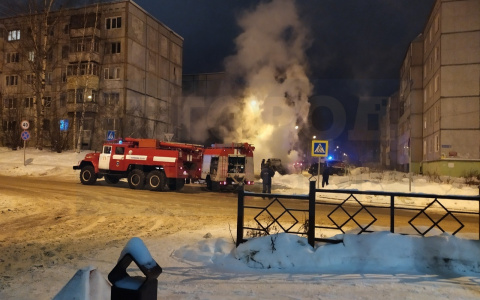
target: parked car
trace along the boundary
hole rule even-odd
[[[321,175],[323,171],[327,164],[330,168],[330,173],[331,175],[335,174],[341,176],[346,174],[347,166],[343,161],[341,161],[331,160],[326,163],[322,162],[320,164],[320,173]],[[318,163],[313,163],[310,167],[308,171],[311,175],[317,175],[318,173]]]

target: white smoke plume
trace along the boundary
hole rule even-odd
[[[240,15],[238,23],[243,32],[236,38],[236,54],[225,59],[226,84],[222,85],[221,97],[216,98],[209,106],[207,114],[196,120],[191,131],[197,137],[201,136],[201,128],[208,127],[209,134],[221,139],[224,143],[237,142],[247,142],[255,145],[255,164],[257,173],[261,158],[280,158],[285,165],[298,159],[298,133],[306,123],[309,111],[308,98],[312,91],[312,86],[307,76],[307,64],[305,52],[310,45],[308,30],[300,20],[293,0],[274,0],[261,2],[253,11],[247,11]]]
[[[298,133],[307,120],[309,108],[308,98],[313,90],[306,73],[307,64],[305,50],[309,46],[308,31],[299,18],[294,1],[288,0],[274,0],[259,4],[254,11],[245,12],[239,19],[239,24],[243,31],[236,39],[237,53],[225,60],[226,73],[234,79],[242,82],[242,91],[240,95],[235,95],[228,101],[237,105],[229,107],[234,108],[235,116],[222,133],[225,142],[234,141],[246,141],[255,145],[256,165],[263,158],[280,157],[284,163],[297,159],[297,152],[295,148],[298,138]]]

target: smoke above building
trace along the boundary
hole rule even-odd
[[[225,59],[225,79],[220,89],[219,96],[208,105],[205,118],[200,118],[191,127],[195,131],[192,136],[202,136],[201,132],[206,126],[209,133],[225,143],[234,142],[247,142],[255,145],[256,166],[262,158],[279,158],[286,162],[298,159],[298,133],[306,124],[309,111],[308,98],[311,94],[313,88],[307,76],[307,62],[305,52],[310,44],[308,30],[298,16],[294,1],[286,0],[274,0],[269,2],[263,2],[253,9],[239,15],[238,24],[243,32],[235,39],[236,53]]]

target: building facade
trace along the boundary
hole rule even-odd
[[[480,166],[480,0],[437,0],[422,34],[411,43],[400,72],[398,138],[398,164],[409,167],[404,170],[419,173],[458,176],[468,176],[479,172]]]
[[[382,118],[380,126],[381,134],[381,164],[388,169],[396,170],[400,168],[397,161],[397,153],[398,119],[398,102],[399,104],[398,98],[399,96],[397,92],[390,97],[389,96],[385,114]]]
[[[42,130],[43,144],[47,147],[70,149],[80,146],[85,149],[99,149],[104,140],[126,136],[164,139],[166,134],[178,134],[178,101],[181,97],[183,38],[153,17],[132,1],[124,0],[84,7],[51,12],[49,16],[45,41],[47,45],[44,59],[39,59],[36,48],[27,42],[43,31],[28,21],[39,16],[30,14],[0,19],[0,28],[3,32],[0,42],[0,53],[3,59],[0,65],[1,77],[0,86],[2,129],[0,143],[5,146],[15,146],[20,139],[20,120],[30,120],[33,143],[37,137],[33,134]]]
[[[398,122],[397,155],[398,169],[407,172],[411,171],[419,173],[422,160],[422,131],[423,99],[423,78],[422,74],[423,58],[423,35],[420,35],[411,43],[407,51],[400,73],[400,87],[398,99]]]

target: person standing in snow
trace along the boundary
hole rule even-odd
[[[263,193],[267,193],[270,194],[271,192],[272,177],[274,176],[274,172],[273,170],[268,163],[266,165],[265,163],[263,167],[261,170],[261,176],[263,184]]]
[[[325,165],[325,167],[322,173],[322,188],[326,185],[328,186],[329,183],[328,182],[330,173],[330,169],[328,165]]]

